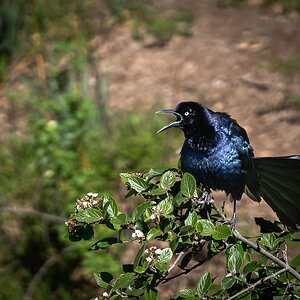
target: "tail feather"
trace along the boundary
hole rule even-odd
[[[262,197],[275,212],[282,223],[292,230],[296,230],[300,225],[300,156],[287,156],[283,157],[276,157],[254,158],[254,170],[248,181],[247,187],[250,197],[258,202]]]
[[[270,205],[277,215],[281,222],[291,229],[295,229],[295,223],[298,217],[298,212],[293,209],[290,208],[292,207],[287,205],[281,200],[283,199],[268,183],[264,182],[262,185],[263,191],[263,199],[268,203],[266,204]]]

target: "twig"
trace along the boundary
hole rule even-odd
[[[248,240],[235,230],[231,233],[235,236],[236,239],[241,241],[259,253],[265,256],[278,265],[282,267],[300,281],[300,274],[289,265],[287,261],[285,254],[284,256],[284,260],[286,260],[285,262],[279,259],[278,258],[256,244]],[[225,222],[229,222],[216,206],[215,203],[212,203],[212,206]]]
[[[169,277],[162,280],[161,284],[163,284],[171,280],[180,276],[185,275],[189,273],[193,270],[197,268],[203,264],[203,263],[207,261],[207,259],[206,259],[204,260],[203,260],[195,264],[195,265],[188,269],[184,270],[184,271],[174,275],[174,276]]]
[[[284,272],[288,271],[287,267],[286,269],[285,267],[284,269],[282,269],[273,274],[259,280],[253,284],[244,289],[232,296],[227,299],[227,300],[231,300],[236,298],[242,294],[248,291],[253,289],[257,286],[265,282],[274,278]]]
[[[3,212],[7,212],[14,213],[20,215],[32,215],[37,216],[41,218],[46,221],[50,221],[62,224],[67,220],[63,218],[62,217],[45,213],[38,211],[35,210],[30,208],[14,207],[6,206],[8,207],[1,207],[0,209],[0,213]]]
[[[25,293],[23,297],[23,300],[28,300],[32,299],[33,294],[38,285],[49,269],[51,267],[59,261],[62,254],[74,248],[73,246],[69,246],[62,250],[63,251],[59,254],[55,254],[49,257],[40,268],[38,272],[36,273],[30,282]]]
[[[171,272],[176,266],[179,262],[181,258],[184,254],[183,250],[182,252],[180,252],[178,256],[174,262],[169,268],[167,271],[165,276],[167,276],[170,272],[171,274]]]

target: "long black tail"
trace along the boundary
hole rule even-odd
[[[246,193],[254,200],[259,202],[262,197],[267,203],[276,213],[281,222],[286,225],[289,229],[294,230],[300,228],[300,156],[287,156],[283,157],[268,157],[254,158],[254,171],[247,185],[247,189]]]

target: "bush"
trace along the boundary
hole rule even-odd
[[[76,202],[75,210],[67,223],[70,239],[74,241],[91,239],[94,235],[94,229],[103,225],[115,231],[111,237],[100,238],[95,234],[96,241],[88,250],[93,251],[102,251],[116,244],[139,243],[139,249],[133,262],[122,266],[123,273],[115,277],[107,271],[101,270],[94,273],[95,280],[103,290],[97,299],[119,299],[123,298],[146,299],[158,299],[157,287],[178,277],[186,274],[208,262],[215,256],[223,253],[226,257],[226,274],[222,276],[203,271],[194,288],[189,288],[178,291],[171,299],[271,299],[291,299],[300,293],[300,274],[295,270],[300,264],[300,255],[297,256],[288,264],[286,241],[296,240],[294,235],[282,229],[281,224],[259,219],[257,221],[261,228],[261,233],[255,244],[235,231],[231,232],[224,215],[215,204],[211,196],[196,188],[196,182],[192,175],[186,173],[182,176],[180,171],[172,169],[151,169],[146,173],[120,173],[121,179],[128,189],[127,197],[138,196],[141,201],[129,215],[121,210],[113,197],[108,194],[89,193]],[[127,230],[132,233],[131,238],[126,237]]]

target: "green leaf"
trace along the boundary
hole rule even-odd
[[[157,228],[153,228],[147,233],[146,240],[149,241],[153,240],[158,236],[159,236],[163,234],[162,230],[161,230]]]
[[[196,191],[196,181],[194,177],[190,174],[189,173],[185,173],[182,178],[180,188],[183,195],[190,198],[193,197]]]
[[[127,224],[127,215],[125,213],[121,213],[119,214],[115,217],[112,217],[111,220],[110,220],[112,224],[120,225],[124,225]]]
[[[290,265],[295,268],[299,268],[298,267],[300,264],[300,254],[299,254],[291,260]]]
[[[109,247],[114,244],[119,243],[120,243],[120,240],[118,238],[112,237],[108,237],[110,238],[105,238],[101,240],[98,241],[89,248],[89,251],[95,251],[101,249],[105,249]]]
[[[154,300],[158,299],[158,294],[157,290],[153,289],[149,290],[146,290],[145,295],[144,293],[145,300]]]
[[[141,274],[145,272],[148,268],[148,264],[146,263],[145,263],[141,266],[137,266],[134,270],[135,272]]]
[[[134,222],[142,217],[142,216],[147,208],[149,208],[156,202],[152,201],[147,201],[145,202],[144,202],[137,206],[136,208],[132,213],[132,221]]]
[[[227,225],[222,225],[218,227],[216,227],[214,233],[213,231],[212,237],[217,240],[223,240],[230,236],[231,236],[231,231],[229,226]]]
[[[194,227],[190,225],[186,225],[186,226],[181,227],[178,236],[185,236],[191,234],[195,231],[195,228]]]
[[[126,274],[121,274],[116,280],[113,287],[115,291],[116,290],[119,290],[124,288],[128,288],[133,282],[136,276],[136,274],[134,273],[124,273]]]
[[[105,289],[106,289],[113,278],[113,277],[110,273],[106,272],[96,272],[98,273],[94,273],[94,277],[96,281],[97,284],[101,287]]]
[[[240,268],[241,268],[243,260],[243,256],[240,251],[240,250],[236,245],[229,247],[226,252],[227,264],[227,270],[230,272],[234,274],[238,273]]]
[[[171,202],[170,198],[167,198],[163,200],[156,206],[157,211],[162,215],[166,217],[168,217],[172,213],[174,208],[173,207],[172,200]]]
[[[190,211],[187,217],[184,222],[185,225],[188,225],[195,226],[198,218],[196,212],[194,211],[191,212]]]
[[[166,271],[168,266],[167,263],[158,261],[155,262],[155,266],[160,272],[164,272]]]
[[[231,277],[226,277],[226,276],[222,278],[221,283],[221,287],[225,290],[226,290],[233,286],[236,280],[237,279],[235,279]]]
[[[198,223],[201,224],[202,228],[202,230],[200,232],[202,236],[208,236],[212,235],[215,231],[215,226],[210,220],[204,219],[200,219],[202,220],[198,220],[196,225],[197,227],[199,226]]]
[[[119,215],[115,217],[111,217],[110,222],[110,223],[112,226],[112,228],[110,227],[112,229],[116,230],[120,230],[122,226],[123,225],[127,224],[127,215],[124,213],[120,213]]]
[[[167,170],[169,169],[163,168],[151,168],[147,174],[146,179],[148,181],[155,177],[160,176]]]
[[[156,188],[152,190],[151,189],[151,194],[155,196],[162,195],[166,193],[166,190],[165,190],[161,188]]]
[[[103,220],[103,218],[102,211],[98,209],[92,208],[88,208],[81,211],[74,216],[76,220],[80,222],[91,223],[99,222]]]
[[[161,252],[161,254],[159,255],[157,260],[161,262],[168,262],[172,259],[173,253],[171,249],[169,248],[164,248]]]
[[[184,299],[194,299],[195,297],[195,291],[192,289],[184,289],[180,290],[177,294],[178,296],[183,298]]]
[[[201,296],[205,294],[209,289],[209,288],[212,283],[212,281],[211,276],[209,272],[205,272],[198,280],[196,284],[196,291],[199,296]]]
[[[146,244],[147,243],[143,243],[134,260],[134,269],[136,269],[140,262],[142,256],[143,256]]]
[[[166,171],[162,176],[160,181],[160,185],[163,190],[168,190],[174,185],[176,181],[176,177],[172,171]]]
[[[120,175],[122,179],[125,183],[129,184],[132,189],[139,193],[140,193],[147,190],[149,187],[148,183],[142,178],[132,174],[126,173],[121,173]]]
[[[276,244],[276,237],[274,233],[265,233],[260,235],[260,241],[263,245],[272,250],[273,250]]]
[[[255,261],[253,261],[245,265],[244,270],[243,268],[243,273],[245,274],[253,272],[257,269],[257,262]]]
[[[250,263],[251,261],[251,257],[249,252],[245,252],[244,257],[244,259],[246,263]]]
[[[164,248],[161,253],[158,257],[155,263],[156,268],[161,271],[163,272],[164,271],[167,269],[167,263],[172,259],[173,253],[171,249],[169,248]]]
[[[106,215],[106,213],[111,217],[117,216],[120,213],[119,210],[118,206],[115,200],[111,195],[107,193],[103,193],[101,196],[101,198],[103,201],[103,214]]]

